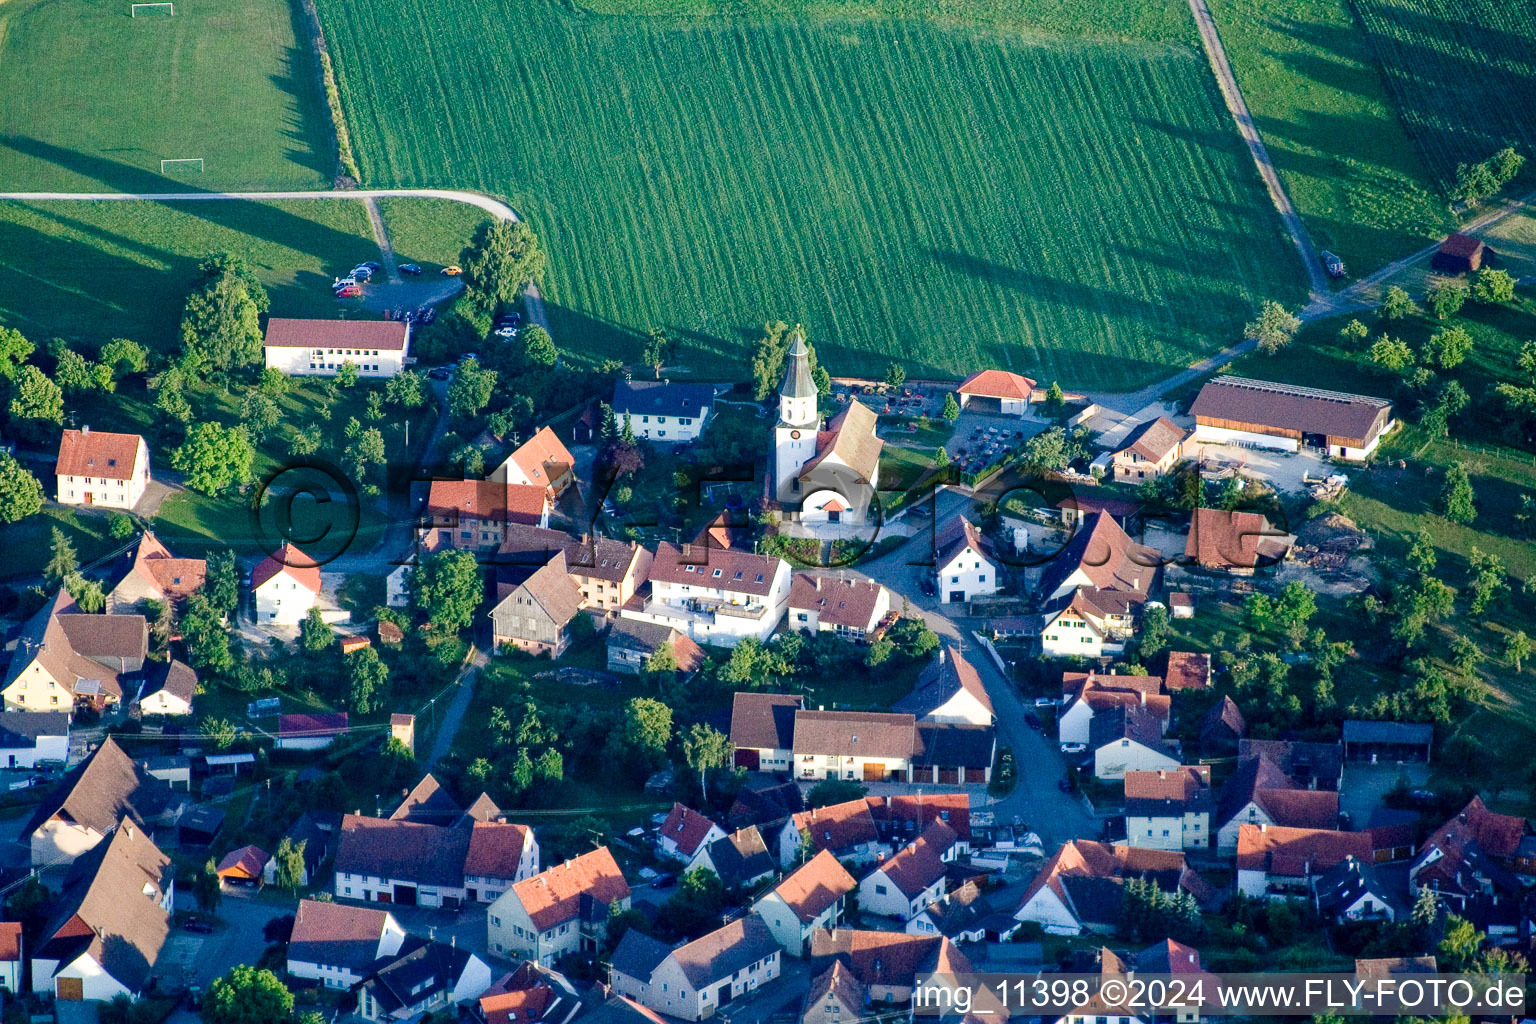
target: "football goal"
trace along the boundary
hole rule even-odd
[[[175,15],[174,2],[144,2],[131,4],[131,17],[135,18],[144,17],[166,17]]]
[[[175,173],[188,174],[201,174],[204,170],[204,163],[203,158],[180,158],[176,159],[162,159],[161,164],[161,175],[167,175]]]

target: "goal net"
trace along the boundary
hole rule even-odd
[[[201,174],[204,170],[203,158],[182,158],[178,159],[165,159],[161,161],[161,174],[166,175],[178,173],[183,174]]]
[[[144,3],[131,3],[131,14],[132,18],[145,17],[160,17],[175,16],[174,2],[144,2]]]

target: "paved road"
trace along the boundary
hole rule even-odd
[[[0,199],[23,201],[145,201],[168,202],[238,200],[256,201],[329,199],[353,199],[370,200],[392,197],[439,198],[475,206],[502,220],[520,221],[516,211],[504,202],[473,191],[423,188],[419,189],[380,189],[159,193],[4,192],[0,194]],[[549,328],[542,296],[536,284],[528,283],[524,295],[530,321]]]
[[[1275,168],[1239,89],[1206,0],[1189,0],[1201,38],[1226,103],[1248,148],[1273,202],[1303,262],[1314,300],[1329,294],[1330,284],[1300,216],[1290,199]]]

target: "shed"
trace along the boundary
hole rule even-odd
[[[215,754],[204,756],[204,762],[209,775],[238,775],[244,772],[253,772],[256,758],[254,753],[235,753],[233,754]]]
[[[1481,240],[1459,233],[1452,233],[1441,244],[1432,260],[1432,268],[1437,271],[1450,274],[1468,273],[1479,269],[1489,254],[1486,244]]]
[[[372,646],[368,637],[360,635],[349,635],[341,637],[339,642],[341,651],[343,655],[349,654]]]
[[[224,809],[208,804],[198,804],[184,810],[178,821],[179,838],[182,845],[204,847],[212,844],[217,836],[226,813]]]
[[[1413,723],[1382,721],[1346,720],[1343,726],[1344,755],[1347,760],[1378,762],[1407,761],[1430,762],[1434,735],[1433,723]]]
[[[259,888],[262,884],[264,869],[270,857],[265,851],[254,845],[248,845],[231,851],[217,865],[216,871],[221,883]]]
[[[1193,593],[1178,591],[1168,593],[1167,603],[1173,619],[1186,619],[1195,617],[1196,598]]]

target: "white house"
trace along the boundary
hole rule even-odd
[[[110,736],[45,795],[19,834],[29,837],[32,865],[55,866],[69,863],[99,845],[120,825],[125,816],[147,828],[175,823],[183,803],[169,788],[132,759]]]
[[[1371,863],[1350,856],[1313,881],[1313,901],[1320,915],[1338,923],[1368,920],[1395,921],[1400,913],[1390,887],[1382,883]]]
[[[1368,863],[1374,858],[1370,833],[1307,828],[1245,824],[1240,827],[1236,859],[1238,888],[1245,895],[1256,898],[1308,897],[1312,892],[1315,882],[1349,857]]]
[[[522,957],[547,967],[568,953],[600,947],[605,940],[609,914],[630,908],[631,891],[610,851],[604,846],[580,855],[514,884],[489,907],[487,921],[488,943],[492,952],[511,958]]]
[[[50,761],[63,764],[68,760],[70,717],[68,712],[8,712],[0,713],[0,767],[15,768],[35,768],[40,761]]]
[[[398,952],[408,935],[391,914],[384,910],[304,899],[299,902],[287,951],[287,972],[294,977],[318,981],[327,988],[346,989],[362,981],[375,961]]]
[[[276,746],[280,750],[317,750],[325,748],[350,730],[348,712],[314,712],[287,714],[279,716]]]
[[[21,993],[22,969],[24,958],[22,923],[18,921],[0,922],[0,988],[13,995]]]
[[[66,429],[62,434],[56,460],[56,499],[60,504],[96,506],[130,509],[140,500],[150,479],[150,458],[146,442],[141,435],[93,431],[87,426],[78,430]]]
[[[702,434],[714,410],[715,391],[713,385],[676,382],[669,380],[620,380],[615,383],[612,407],[615,416],[621,427],[627,415],[635,436],[660,443],[685,443],[694,441]]]
[[[145,988],[169,932],[175,873],[173,863],[131,818],[121,818],[110,839],[76,860],[70,867],[59,900],[60,912],[46,927],[32,958],[32,991],[64,1001],[108,1001],[121,994],[133,999]]]
[[[945,894],[947,882],[946,863],[952,858],[957,836],[943,821],[934,821],[916,840],[876,866],[859,884],[859,905],[861,912],[891,917],[906,923]]]
[[[1164,693],[1164,678],[1159,676],[1125,675],[1105,675],[1094,672],[1069,672],[1063,674],[1063,709],[1058,718],[1058,738],[1061,743],[1090,743],[1091,724],[1096,715],[1117,707],[1139,705],[1156,717],[1165,733],[1171,716],[1171,698]]]
[[[334,376],[345,363],[357,365],[359,377],[387,378],[396,375],[405,366],[409,353],[410,325],[403,321],[352,321],[317,319],[296,319],[273,317],[268,320],[264,343],[265,366],[294,376],[313,375]]]
[[[811,632],[830,632],[845,639],[863,642],[889,614],[891,609],[891,596],[888,590],[873,580],[863,579],[850,580],[835,576],[817,576],[802,572],[795,573],[788,603],[790,629]]]
[[[1114,708],[1095,716],[1090,728],[1089,746],[1093,753],[1096,778],[1101,780],[1122,779],[1127,771],[1170,771],[1180,767],[1180,759],[1163,745],[1161,721],[1138,704]]]
[[[1175,771],[1127,771],[1124,776],[1126,842],[1133,846],[1163,850],[1209,849],[1213,839],[1211,820],[1214,805],[1209,766],[1181,766]]]
[[[460,814],[444,825],[397,817],[387,819],[348,814],[343,816],[335,865],[334,895],[341,898],[455,909],[467,902],[489,902],[538,871],[538,846],[527,826],[501,821],[481,821]]]
[[[811,936],[817,929],[832,929],[841,922],[847,895],[858,887],[856,881],[842,866],[830,850],[822,850],[753,903],[751,910],[761,917],[782,949],[791,956],[803,957],[809,947]]]
[[[492,986],[490,965],[463,947],[411,935],[400,950],[386,962],[377,964],[357,987],[357,1013],[372,1024],[415,1019],[434,1012],[453,1012],[463,1005],[475,1001]]]
[[[893,712],[913,714],[917,721],[988,726],[995,722],[993,705],[977,670],[956,648],[945,646],[919,676],[913,691],[892,706]]]
[[[794,778],[802,780],[838,779],[865,781],[905,780],[912,767],[918,741],[915,717],[910,714],[800,710],[795,713],[793,748]]]
[[[1079,839],[1066,841],[1037,872],[1027,888],[1013,917],[1018,921],[1039,923],[1047,933],[1063,935],[1113,931],[1120,923],[1120,900],[1107,898],[1106,889],[1133,877],[1151,880],[1166,894],[1184,890],[1199,899],[1207,899],[1214,893],[1210,886],[1188,867],[1183,851],[1154,850]]]
[[[731,647],[748,635],[767,641],[784,617],[792,582],[791,566],[782,559],[741,550],[695,545],[679,546],[664,542],[659,544],[650,568],[651,597],[639,608],[624,607],[621,616],[673,627],[696,642]]]
[[[710,819],[680,803],[675,802],[668,816],[658,831],[656,837],[656,851],[659,856],[689,864],[701,850],[727,835],[722,828]]]
[[[255,599],[256,619],[260,624],[295,626],[301,623],[315,605],[321,591],[321,575],[318,563],[291,544],[286,542],[275,555],[270,555],[255,566],[251,573],[250,584]]]
[[[186,663],[171,657],[167,662],[155,663],[147,672],[138,696],[138,703],[143,715],[167,715],[182,716],[191,714],[199,680],[196,672]]]
[[[752,771],[789,773],[791,766],[795,714],[803,705],[803,697],[798,695],[755,692],[738,692],[733,695],[730,735],[734,766]]]
[[[941,603],[963,603],[978,597],[991,595],[999,592],[998,567],[991,544],[974,524],[962,516],[958,516],[947,524],[936,540],[937,587]]]
[[[1042,652],[1049,657],[1077,657],[1093,659],[1124,653],[1127,641],[1135,635],[1137,620],[1143,601],[1140,595],[1118,590],[1081,587],[1069,594],[1048,603],[1039,615]]]
[[[611,956],[611,978],[613,990],[659,1013],[692,1021],[707,1019],[729,1003],[778,978],[782,952],[765,923],[756,914],[750,914],[675,949],[635,929],[628,930]]]

